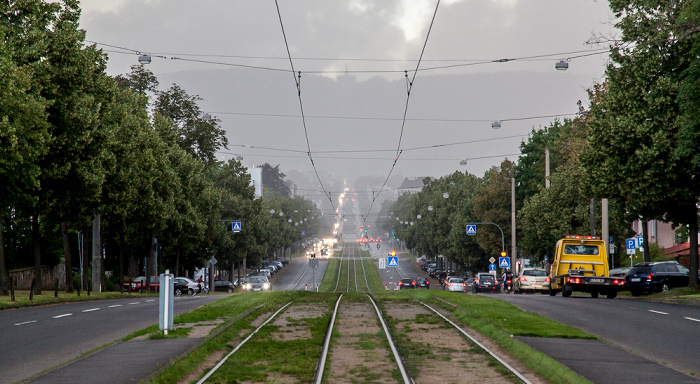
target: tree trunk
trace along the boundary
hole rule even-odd
[[[119,276],[120,292],[124,293],[123,292],[124,282],[124,255],[125,251],[124,247],[120,246],[119,247]]]
[[[88,276],[89,266],[89,253],[87,252],[85,247],[87,243],[85,233],[90,232],[86,229],[81,237],[81,241],[82,243],[81,247],[82,251],[82,289],[85,290],[87,289],[89,282]]]
[[[102,292],[103,280],[103,274],[101,274],[102,268],[102,251],[100,231],[101,222],[101,218],[99,214],[95,214],[92,227],[92,290],[95,292]]]
[[[34,294],[41,295],[41,270],[40,266],[41,260],[40,237],[39,228],[39,217],[35,214],[32,218],[32,241],[33,245],[34,267],[34,278],[35,282],[34,289]]]
[[[689,257],[690,261],[689,266],[690,268],[689,287],[694,288],[698,288],[699,283],[698,280],[698,270],[699,266],[698,255],[698,219],[697,208],[693,207],[693,212],[695,213],[692,217],[689,224]]]
[[[61,229],[62,239],[64,251],[65,277],[65,291],[70,294],[73,290],[73,286],[72,282],[73,278],[72,267],[72,256],[71,252],[70,245],[69,235],[66,222],[62,221],[60,225]]]
[[[147,274],[147,280],[151,276],[158,276],[158,263],[157,240],[155,236],[152,236],[150,244],[151,244],[149,252],[149,256]]]
[[[5,296],[9,294],[9,275],[7,269],[5,248],[4,241],[4,233],[3,220],[4,220],[1,210],[0,212],[0,295]]]
[[[591,199],[590,201],[589,208],[589,218],[590,236],[596,236],[596,227],[595,206],[595,199]]]
[[[179,276],[179,261],[180,257],[181,247],[179,244],[176,248],[176,261],[175,272],[175,276]]]

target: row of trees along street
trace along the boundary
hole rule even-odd
[[[42,282],[40,265],[65,265],[65,290],[70,291],[81,281],[74,281],[72,267],[84,265],[84,287],[91,278],[94,291],[146,272],[152,276],[167,268],[179,274],[202,266],[214,255],[219,261],[218,268],[233,268],[238,264],[259,265],[261,260],[302,240],[301,231],[312,237],[319,230],[321,216],[312,203],[302,198],[289,198],[289,190],[279,190],[264,199],[255,199],[246,168],[238,161],[217,162],[215,152],[228,146],[226,136],[217,119],[202,119],[197,96],[190,95],[176,84],[161,92],[155,75],[141,66],[134,66],[131,73],[113,78],[105,74],[107,56],[93,45],[85,45],[85,32],[78,28],[80,12],[77,1],[48,2],[37,0],[20,0],[0,3],[0,180],[0,290],[7,295],[10,269],[34,267],[35,294],[57,282]],[[77,250],[93,242],[91,260],[86,250],[81,264]],[[243,222],[243,231],[235,234],[230,231],[232,219]],[[277,170],[271,174],[285,176],[275,167],[265,164],[262,169]],[[104,281],[105,271],[113,271],[114,280]],[[85,234],[83,244],[78,244],[78,232]],[[272,186],[280,180],[267,180]],[[285,215],[272,215],[272,209]]]
[[[592,217],[590,212],[600,212],[601,198],[608,198],[610,205],[610,234],[616,238],[616,265],[627,259],[622,241],[634,235],[631,230],[633,221],[661,220],[675,224],[682,242],[690,241],[690,286],[698,287],[698,211],[700,199],[700,50],[700,1],[665,0],[661,1],[611,0],[610,4],[621,37],[615,39],[595,37],[591,43],[611,45],[605,80],[591,87],[587,108],[579,101],[579,113],[575,119],[554,122],[542,129],[533,129],[528,141],[521,143],[521,155],[516,165],[507,159],[481,177],[459,172],[434,180],[426,179],[423,191],[413,195],[405,195],[381,208],[379,223],[383,232],[393,230],[409,247],[429,256],[443,255],[473,271],[484,271],[488,264],[487,259],[501,251],[501,234],[496,226],[479,226],[476,236],[465,236],[465,224],[472,222],[494,222],[505,232],[505,244],[510,244],[511,228],[511,178],[515,178],[516,194],[518,256],[541,262],[546,255],[551,255],[556,240],[570,234],[601,233],[599,217]],[[545,149],[550,151],[551,167],[550,188],[545,188]],[[650,260],[652,247],[644,224],[644,259]]]

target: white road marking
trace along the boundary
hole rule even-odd
[[[140,304],[140,302],[131,302],[133,303],[128,303],[128,305],[133,305]]]
[[[667,315],[669,314],[665,312],[663,312],[653,310],[649,310],[649,312],[660,314]]]
[[[121,307],[123,305],[119,304],[117,305],[113,305],[107,307],[109,308]]]
[[[82,313],[89,312],[100,310],[100,308],[92,308],[94,309],[89,309],[81,311],[84,312]]]
[[[38,320],[34,320],[30,321],[27,321],[25,322],[13,324],[17,326],[22,325],[33,323],[36,323],[37,321]]]
[[[684,317],[685,319],[697,322],[700,322],[700,319],[697,319],[689,317]]]
[[[154,299],[149,299],[151,300],[147,300],[144,302],[153,302],[157,300]]]
[[[55,316],[53,317],[54,319],[70,316],[72,316],[72,313],[67,313],[69,314],[64,314]]]

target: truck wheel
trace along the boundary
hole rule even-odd
[[[611,291],[608,291],[606,295],[608,299],[614,299],[616,296],[617,295],[617,291],[613,291],[615,290]]]
[[[565,297],[570,297],[572,293],[572,288],[570,287],[564,286],[562,292],[562,296]]]
[[[594,298],[598,298],[599,294],[599,292],[595,291],[593,292],[591,292],[591,297]]]

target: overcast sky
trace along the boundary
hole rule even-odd
[[[518,147],[532,129],[548,125],[554,117],[531,118],[576,113],[578,100],[587,101],[585,90],[603,77],[607,54],[580,56],[605,50],[605,46],[585,44],[594,36],[615,36],[607,1],[582,0],[441,0],[411,93],[404,125],[403,120],[407,97],[406,69],[412,79],[435,10],[436,0],[279,0],[280,13],[295,71],[301,71],[301,104],[307,117],[305,132],[296,86],[274,0],[83,0],[81,25],[87,32],[87,39],[98,43],[109,55],[108,74],[128,73],[140,53],[149,53],[154,59],[148,67],[159,78],[161,90],[176,82],[188,92],[202,97],[201,108],[219,118],[229,137],[230,149],[221,154],[222,160],[239,153],[247,167],[264,163],[279,164],[284,173],[294,170],[309,174],[312,169],[307,153],[307,138],[318,172],[352,180],[363,174],[386,177],[392,168],[400,136],[402,153],[393,172],[396,177],[441,176],[461,169],[480,176],[490,167],[498,164],[506,157],[517,161]],[[555,71],[555,62],[570,59],[568,71]],[[492,121],[503,120],[500,130],[491,129]],[[519,59],[506,62],[492,62],[501,59]],[[467,158],[467,167],[458,163]]]

